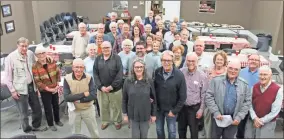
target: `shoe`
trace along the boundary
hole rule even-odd
[[[62,127],[63,125],[63,123],[59,121],[60,122],[56,122],[55,124]]]
[[[105,130],[108,126],[108,124],[104,125],[102,123],[101,128],[103,130]]]
[[[40,127],[36,128],[34,127],[33,126],[32,131],[47,131],[49,129],[46,127]]]
[[[49,129],[53,131],[57,131],[57,128],[54,126],[49,126]]]
[[[122,129],[121,128],[121,124],[116,124],[118,125],[115,125],[116,130]]]
[[[32,131],[32,127],[30,126],[29,126],[24,130],[22,130],[26,133],[30,133]]]

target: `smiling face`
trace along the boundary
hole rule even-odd
[[[272,74],[269,70],[261,69],[259,71],[259,80],[261,85],[267,85],[272,79]]]
[[[176,59],[180,59],[180,58],[182,54],[180,53],[182,53],[180,49],[178,49],[174,51],[174,55]]]
[[[39,61],[43,61],[46,60],[47,57],[46,52],[42,52],[37,54],[36,53],[36,57],[37,57]]]
[[[156,41],[153,43],[153,47],[152,48],[154,53],[157,53],[159,50],[160,46],[160,42]]]
[[[171,71],[173,67],[173,54],[171,55],[168,53],[164,53],[162,56],[161,60],[163,69],[167,72]]]
[[[136,55],[139,57],[143,57],[145,55],[146,51],[145,47],[142,45],[136,45]]]
[[[140,30],[139,27],[135,26],[134,29],[134,35],[139,35],[140,34]]]
[[[237,77],[239,74],[241,67],[241,65],[239,61],[235,60],[228,63],[228,65],[227,74],[229,79],[233,79]]]
[[[218,67],[223,67],[225,63],[225,62],[224,58],[220,55],[218,55],[216,56],[215,65]]]
[[[260,59],[259,55],[253,54],[251,55],[250,55],[248,59],[249,65],[249,69],[254,70],[258,68],[260,64]]]
[[[186,42],[188,41],[189,33],[187,31],[183,30],[181,33],[181,41]]]
[[[129,25],[127,24],[123,24],[123,33],[129,33]]]
[[[146,38],[146,41],[147,45],[152,45],[153,43],[153,38],[149,36]]]
[[[175,36],[174,34],[175,40],[180,40],[180,38],[181,38],[179,34],[176,34]]]
[[[156,35],[156,40],[161,41],[163,37],[162,33],[161,32],[157,32]]]
[[[103,24],[99,24],[98,29],[98,33],[102,33],[103,34],[105,30],[105,28]]]
[[[111,54],[111,44],[108,42],[103,42],[101,46],[102,50],[102,54],[105,56],[107,56]]]
[[[96,54],[96,49],[94,48],[90,48],[88,53],[89,53],[90,58],[91,57],[94,57]]]
[[[24,43],[20,43],[17,45],[18,49],[17,47],[18,50],[21,54],[22,55],[26,56],[27,54],[28,47],[28,43],[26,42]]]
[[[144,69],[145,65],[144,67],[144,64],[140,63],[142,62],[136,61],[134,64],[134,72],[137,78],[140,77],[140,78],[143,77]]]
[[[196,56],[193,52],[192,55],[188,55],[186,58],[186,63],[189,71],[194,71],[197,67],[198,59],[197,54]]]

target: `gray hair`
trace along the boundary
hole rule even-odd
[[[194,52],[189,52],[191,53],[187,53],[186,58],[186,60],[189,56],[193,56],[197,58],[195,59],[198,60],[198,57],[196,53]]]
[[[130,49],[132,50],[134,46],[133,45],[133,41],[129,39],[125,39],[124,41],[123,39],[122,46],[120,47],[124,48],[125,45],[130,45]]]
[[[131,23],[132,26],[135,24],[136,20],[139,20],[140,24],[144,24],[142,22],[141,16],[135,16]]]
[[[136,62],[138,62],[144,65],[143,74],[143,80],[148,83],[147,71],[146,67],[146,63],[144,62],[145,61],[139,58],[137,58],[133,61],[132,66],[130,80],[132,82],[136,82],[137,80],[136,74],[135,74],[134,70],[134,66]]]
[[[29,40],[28,39],[24,37],[20,37],[17,41],[18,46],[20,43],[25,43],[29,44]]]
[[[161,56],[161,60],[162,60],[164,55],[170,55],[173,59],[174,61],[174,53],[173,52],[169,50],[164,50],[166,51],[162,52]]]
[[[86,24],[84,22],[80,22],[82,23],[79,23],[78,28],[85,27],[86,27]]]
[[[95,49],[96,51],[95,51],[97,54],[97,49],[98,47],[95,43],[92,43],[88,44],[86,49],[86,53],[89,54],[89,50],[91,49]]]
[[[110,30],[112,27],[117,27],[118,26],[116,22],[111,22],[109,26]]]
[[[122,24],[125,22],[122,20],[118,20],[117,23],[117,25]]]
[[[149,24],[145,25],[145,28],[150,27],[148,28],[152,29],[152,26]]]
[[[270,67],[266,65],[264,65],[260,67],[259,70],[260,71],[268,71],[271,75],[272,73],[272,71]]]
[[[114,16],[113,15],[117,17],[117,13],[116,12],[112,12],[111,11],[110,16]]]

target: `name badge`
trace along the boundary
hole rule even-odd
[[[194,80],[194,84],[198,85],[199,82],[195,81]]]

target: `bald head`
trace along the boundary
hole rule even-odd
[[[188,53],[186,57],[186,64],[188,68],[188,69],[190,72],[194,72],[197,68],[198,64],[198,55],[197,57],[196,53],[192,52],[190,53]]]
[[[194,44],[194,49],[197,55],[200,56],[201,56],[204,50],[205,46],[205,45],[204,41],[198,40],[196,40]]]
[[[237,77],[238,77],[241,67],[241,64],[239,60],[237,59],[232,59],[228,64],[227,75],[231,82],[235,80],[236,78]]]

